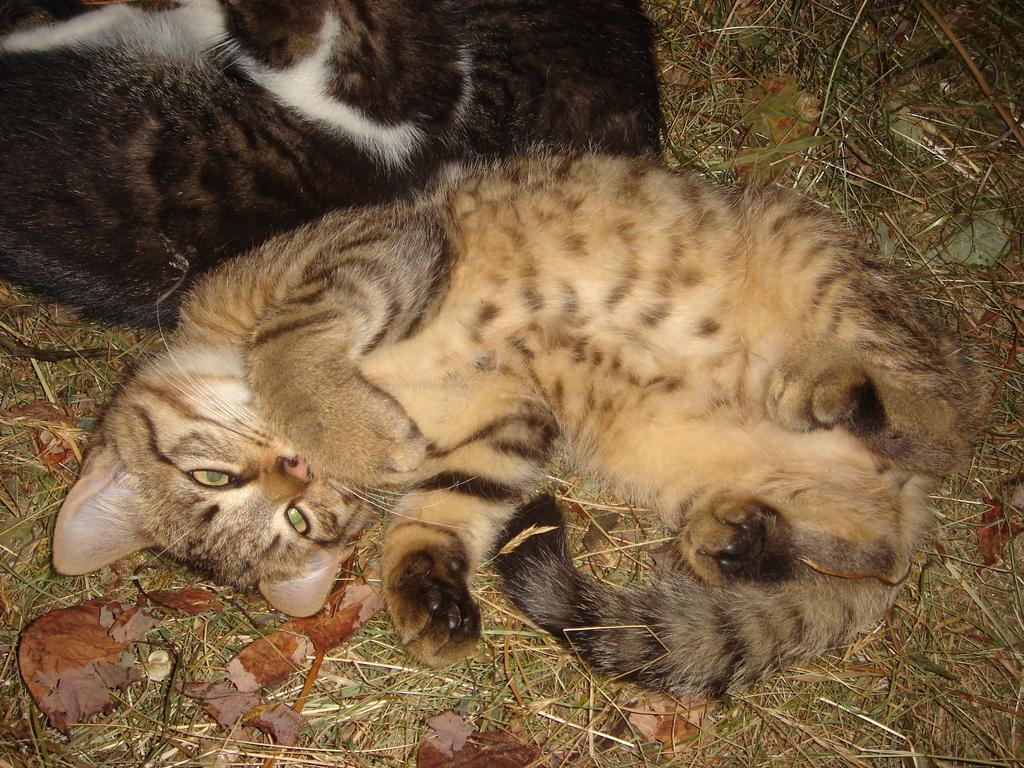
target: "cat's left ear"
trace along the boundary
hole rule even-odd
[[[99,446],[89,453],[80,476],[63,503],[59,512],[54,532],[52,555],[54,569],[61,574],[78,575],[96,570],[133,552],[151,546],[152,542],[138,528],[135,522],[137,504],[134,493],[126,482],[124,468],[110,449]]]
[[[320,549],[311,559],[307,573],[293,579],[275,581],[261,580],[260,591],[271,606],[291,616],[303,617],[312,615],[321,609],[333,585],[338,566],[338,550]]]

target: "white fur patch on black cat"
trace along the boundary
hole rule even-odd
[[[327,83],[330,71],[329,62],[335,39],[341,32],[341,25],[335,13],[327,12],[321,27],[319,43],[314,53],[293,66],[283,69],[274,69],[261,64],[244,53],[238,56],[237,62],[250,78],[270,92],[281,103],[296,110],[304,117],[342,133],[358,146],[389,167],[405,165],[424,138],[424,131],[411,120],[393,124],[382,123],[369,117],[359,109],[344,103],[327,93]]]
[[[181,7],[161,12],[145,12],[138,8],[120,4],[81,14],[69,20],[16,32],[0,40],[0,53],[27,53],[47,51],[64,48],[92,48],[119,45],[136,45],[161,53],[175,55],[192,55],[204,53],[222,40],[227,32],[223,8],[217,0],[183,0]]]

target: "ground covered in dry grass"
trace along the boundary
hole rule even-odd
[[[506,732],[541,751],[535,765],[907,766],[1012,765],[1024,761],[1024,547],[1013,536],[1024,520],[1024,352],[1024,265],[1024,137],[1013,123],[1024,83],[1024,9],[1012,2],[898,2],[658,0],[648,6],[659,27],[669,161],[707,172],[724,182],[778,182],[800,188],[848,218],[889,257],[902,265],[972,348],[992,388],[977,395],[990,404],[991,419],[970,467],[948,480],[934,500],[939,521],[935,543],[922,553],[893,610],[854,646],[793,669],[743,696],[710,706],[649,700],[635,687],[591,677],[575,660],[520,620],[487,577],[478,591],[485,611],[485,643],[478,656],[439,673],[409,665],[382,613],[327,656],[305,698],[303,713],[311,723],[294,748],[277,747],[255,730],[221,729],[179,690],[181,681],[216,679],[238,649],[280,621],[260,600],[210,585],[223,606],[193,616],[155,611],[164,620],[128,651],[141,662],[163,649],[174,663],[170,677],[131,684],[110,713],[62,734],[34,706],[18,674],[14,650],[24,627],[37,615],[105,594],[133,603],[139,591],[194,585],[198,577],[150,553],[82,578],[58,578],[49,567],[52,524],[98,414],[131,367],[158,339],[122,328],[95,326],[0,284],[0,330],[30,346],[101,350],[97,355],[50,363],[0,351],[0,644],[0,766],[255,765],[412,765],[429,716],[452,708],[481,732]],[[567,468],[551,481],[571,509],[583,566],[615,580],[642,578],[660,534]],[[372,578],[380,525],[361,538],[352,569]],[[268,694],[268,701],[296,702],[304,683],[308,662]],[[645,708],[676,710],[675,722],[636,713]]]

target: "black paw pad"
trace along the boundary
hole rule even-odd
[[[438,580],[428,579],[422,588],[424,604],[431,616],[430,625],[442,628],[453,634],[457,633],[475,637],[479,630],[480,622],[479,612],[468,590],[464,585],[455,585]]]
[[[406,637],[424,645],[420,655],[430,662],[441,647],[451,643],[459,644],[476,638],[480,631],[480,613],[468,589],[469,564],[462,552],[455,548],[436,547],[410,553],[396,570],[397,578],[391,584],[389,598],[391,610],[396,622],[408,632]]]
[[[765,548],[765,522],[763,517],[756,516],[733,525],[734,534],[728,544],[718,551],[709,554],[716,559],[722,571],[731,576],[739,575],[756,569]]]

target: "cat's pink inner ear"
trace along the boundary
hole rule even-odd
[[[304,574],[292,579],[275,581],[265,580],[260,581],[260,591],[271,606],[291,616],[303,617],[312,615],[321,609],[333,585],[338,566],[338,552],[334,550],[319,550],[311,559],[308,571]]]
[[[100,447],[90,452],[79,479],[69,493],[59,511],[54,533],[52,552],[54,570],[62,574],[76,575],[93,571],[151,544],[134,523],[135,507],[134,492],[126,485],[124,469],[109,450]]]

